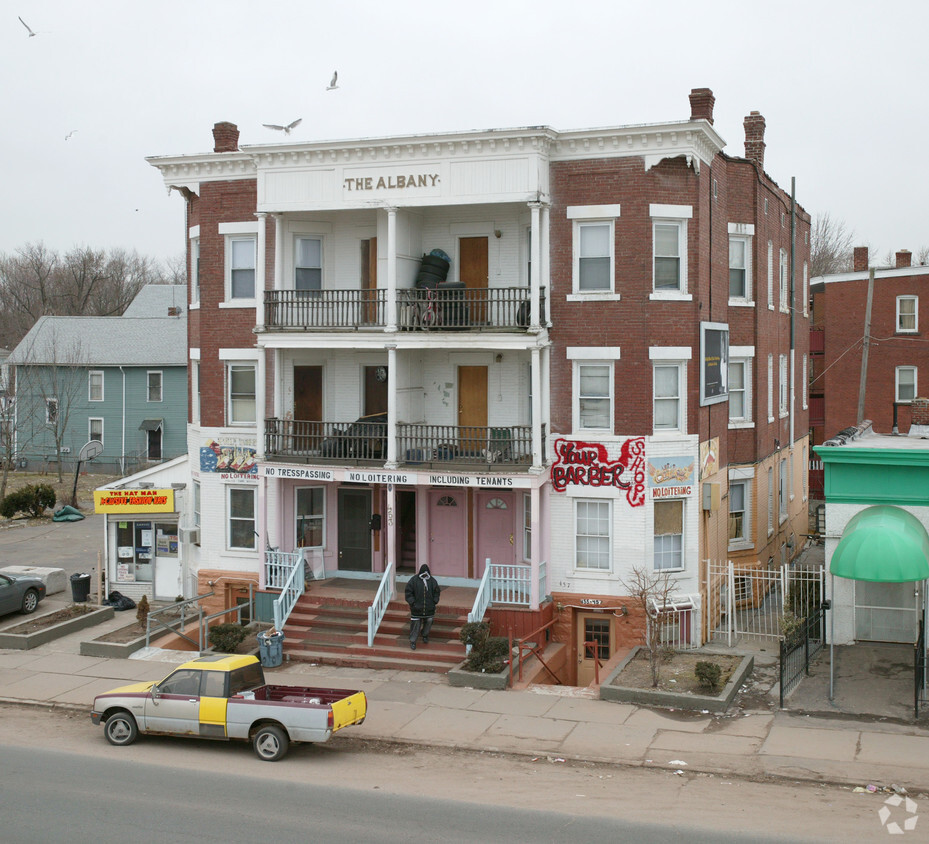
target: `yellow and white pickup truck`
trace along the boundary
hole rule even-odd
[[[291,742],[325,742],[339,729],[365,721],[367,701],[363,691],[266,684],[260,662],[253,656],[210,655],[184,663],[160,682],[127,685],[95,697],[91,717],[94,725],[103,723],[106,738],[112,745],[123,746],[131,744],[139,734],[177,735],[203,738],[251,740],[256,756],[265,761],[276,761],[284,756]]]

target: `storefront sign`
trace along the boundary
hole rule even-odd
[[[690,456],[662,458],[654,463],[647,461],[648,484],[651,489],[651,498],[682,497],[692,495],[693,489],[695,462]]]
[[[94,490],[95,513],[135,513],[158,512],[175,512],[174,489],[132,489],[128,490]]]
[[[346,191],[366,191],[390,189],[402,189],[434,187],[440,182],[440,174],[414,174],[400,175],[353,177],[343,179],[343,184]]]
[[[352,483],[385,484],[411,484],[414,480],[413,476],[397,473],[348,471],[346,481]]]
[[[200,472],[219,472],[257,475],[256,448],[256,441],[254,437],[222,437],[218,440],[210,437],[200,449]]]
[[[335,481],[335,474],[332,470],[297,467],[287,467],[263,466],[263,475],[266,477],[287,478],[301,480]]]
[[[255,474],[221,473],[219,475],[221,481],[226,483],[241,484],[257,484],[258,480],[258,476]]]
[[[554,447],[556,459],[551,471],[553,490],[563,493],[569,485],[597,487],[613,487],[625,491],[628,503],[633,507],[642,506],[644,502],[645,474],[644,465],[645,437],[627,439],[620,449],[620,456],[615,460],[609,460],[607,449],[603,444],[561,439],[556,440]]]

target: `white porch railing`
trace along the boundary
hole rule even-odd
[[[303,557],[302,552],[288,555],[298,559],[292,566],[288,576],[281,587],[282,591],[280,596],[273,602],[274,629],[281,632],[291,612],[305,589]],[[282,552],[265,552],[279,554]]]
[[[678,650],[687,650],[699,648],[702,643],[702,626],[699,595],[686,594],[669,599],[661,607],[655,599],[649,599],[649,624],[659,624],[661,644]]]
[[[265,587],[271,589],[283,589],[293,570],[297,568],[302,568],[304,560],[302,549],[294,552],[285,552],[274,550],[265,550]]]
[[[539,600],[540,604],[545,600],[548,595],[547,584],[547,561],[541,561],[539,564]]]
[[[490,564],[488,559],[487,566],[491,571],[491,602],[530,606],[531,602],[531,584],[532,570],[530,565],[508,564]]]
[[[368,609],[368,634],[367,639],[368,647],[372,647],[377,630],[385,614],[389,604],[394,595],[395,588],[394,575],[394,563],[390,562],[385,570],[373,603]]]

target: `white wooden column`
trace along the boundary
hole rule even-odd
[[[257,212],[256,216],[259,221],[257,243],[256,268],[256,277],[255,281],[256,287],[256,314],[255,321],[257,327],[263,328],[265,323],[265,291],[267,287],[266,258],[266,224],[267,212]]]
[[[540,350],[541,406],[540,424],[546,426],[546,434],[551,435],[550,422],[550,392],[551,386],[550,382],[551,368],[551,346],[547,346]],[[544,443],[541,457],[543,462],[547,457]]]
[[[283,214],[274,214],[275,226],[274,251],[274,267],[273,290],[279,290],[283,289]]]
[[[546,326],[551,323],[551,307],[552,297],[550,263],[550,208],[547,204],[541,207],[541,242],[540,246],[541,258],[540,288],[545,290],[545,310],[541,317],[541,322]]]
[[[393,469],[397,467],[397,374],[396,366],[397,360],[397,345],[387,345],[388,365],[387,396],[387,428],[386,432],[387,442],[387,468]]]
[[[540,602],[540,576],[541,550],[542,546],[541,537],[540,515],[541,511],[540,502],[540,488],[534,484],[530,491],[530,560],[532,576],[531,578],[530,609],[538,610]]]
[[[531,210],[530,261],[532,267],[530,293],[530,331],[538,331],[540,324],[540,312],[541,260],[541,241],[542,237],[540,224],[541,216],[541,203],[533,202],[528,204]]]
[[[393,563],[393,574],[389,586],[392,595],[396,595],[396,583],[397,571],[396,548],[397,513],[396,504],[396,485],[390,482],[387,486],[386,527],[386,546],[384,558],[385,569]]]
[[[283,394],[284,394],[282,369],[283,365],[283,349],[274,349],[274,380],[272,392],[273,400],[273,414],[275,418],[282,419],[284,415],[283,404]]]
[[[384,329],[388,332],[396,332],[398,328],[397,323],[397,224],[396,217],[397,209],[393,207],[387,207],[387,256],[386,325]]]
[[[266,572],[267,568],[266,549],[271,543],[268,536],[267,503],[267,489],[268,479],[259,472],[256,507],[257,534],[256,541],[259,545],[259,576],[258,587],[262,590],[266,588]],[[273,483],[280,483],[276,478]]]
[[[532,398],[532,429],[531,433],[532,449],[532,466],[539,469],[542,464],[542,438],[541,434],[543,418],[542,404],[541,351],[537,346],[531,349],[531,369],[530,373]]]
[[[265,459],[265,418],[267,414],[266,393],[266,363],[267,353],[264,348],[259,348],[256,369],[256,410],[256,459],[260,461]]]

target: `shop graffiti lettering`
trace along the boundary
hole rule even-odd
[[[552,466],[551,475],[553,489],[558,492],[564,492],[568,485],[600,487],[610,486],[624,491],[631,507],[643,506],[645,499],[645,462],[644,458],[645,444],[644,437],[626,439],[621,448],[620,455],[616,460],[610,460],[604,444],[558,439],[555,444],[556,463]]]

